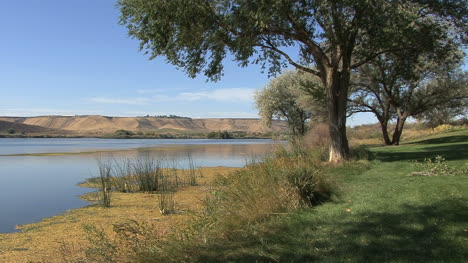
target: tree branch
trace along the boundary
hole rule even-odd
[[[297,63],[287,54],[283,51],[277,48],[273,45],[270,43],[267,44],[269,45],[261,44],[254,45],[260,47],[275,51],[276,52],[282,56],[293,66],[301,70],[315,75],[320,77],[320,73],[317,71],[307,67],[301,65]]]
[[[351,69],[355,69],[371,61],[380,55],[381,55],[388,52],[395,51],[398,49],[385,49],[387,50],[383,50],[372,55],[359,62],[352,65],[351,68]]]

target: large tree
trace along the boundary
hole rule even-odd
[[[406,122],[409,117],[417,118],[435,109],[450,108],[456,107],[461,109],[466,99],[466,87],[464,87],[463,78],[458,67],[461,57],[457,50],[452,50],[449,55],[443,57],[443,60],[428,57],[420,54],[415,58],[405,53],[400,56],[386,56],[382,55],[360,68],[353,78],[352,89],[353,93],[350,99],[352,112],[370,112],[374,114],[380,123],[385,144],[390,145],[398,145]],[[395,121],[394,125],[389,125],[391,121]],[[388,131],[393,126],[393,132]]]
[[[256,106],[262,119],[267,126],[271,126],[272,119],[278,119],[285,120],[288,124],[290,131],[293,136],[302,136],[306,133],[308,120],[323,120],[325,110],[323,90],[319,79],[315,76],[296,71],[286,71],[279,76],[273,79],[261,90],[255,93],[255,98]]]
[[[185,70],[191,78],[202,72],[211,80],[217,80],[223,75],[223,61],[229,53],[242,66],[246,66],[250,63],[260,63],[271,74],[276,74],[289,65],[306,73],[319,76],[327,93],[328,120],[330,128],[330,161],[339,161],[347,158],[349,150],[346,134],[346,116],[348,93],[351,71],[359,67],[380,54],[402,49],[421,49],[436,52],[443,50],[445,45],[451,45],[458,41],[457,37],[457,30],[465,30],[467,18],[465,2],[461,0],[425,0],[407,1],[377,0],[373,1],[361,0],[340,0],[324,1],[302,0],[191,0],[119,0],[118,5],[121,12],[121,24],[126,25],[130,35],[140,40],[140,48],[150,54],[151,58],[163,55],[167,61]],[[289,52],[296,49],[298,53]]]

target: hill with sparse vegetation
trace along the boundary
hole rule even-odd
[[[26,117],[0,117],[3,124],[4,130],[0,130],[0,133],[7,133],[7,129],[11,127],[18,127],[17,130],[25,131],[27,133],[38,133],[52,135],[100,136],[111,134],[123,130],[143,136],[152,136],[163,133],[176,134],[196,133],[205,134],[222,131],[233,132],[242,132],[248,134],[264,134],[274,132],[281,133],[287,131],[287,127],[285,123],[281,121],[274,121],[271,128],[265,127],[260,119],[225,118],[211,119],[195,119],[176,116],[138,117],[113,117],[93,115],[85,115],[83,116],[48,116]]]

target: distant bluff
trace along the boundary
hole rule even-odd
[[[203,119],[181,118],[145,117],[111,117],[96,115],[81,115],[77,116],[48,116],[26,117],[0,117],[4,127],[8,126],[8,122],[15,126],[32,131],[60,134],[93,135],[99,135],[112,133],[118,130],[127,130],[135,132],[145,132],[149,131],[175,133],[194,132],[206,133],[214,131],[232,131],[251,133],[282,132],[287,131],[287,126],[285,122],[281,121],[273,121],[271,129],[264,126],[260,119],[232,118],[207,118]]]

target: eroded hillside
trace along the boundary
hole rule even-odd
[[[6,131],[9,127],[8,123],[17,128],[19,124],[25,132],[40,133],[65,134],[88,135],[100,135],[112,133],[118,130],[126,130],[134,132],[165,132],[172,133],[195,132],[206,133],[214,131],[233,131],[251,133],[282,132],[287,130],[286,123],[279,121],[273,122],[271,129],[264,126],[259,119],[202,119],[180,118],[139,117],[118,117],[96,116],[39,116],[37,117],[0,117],[0,118]]]

